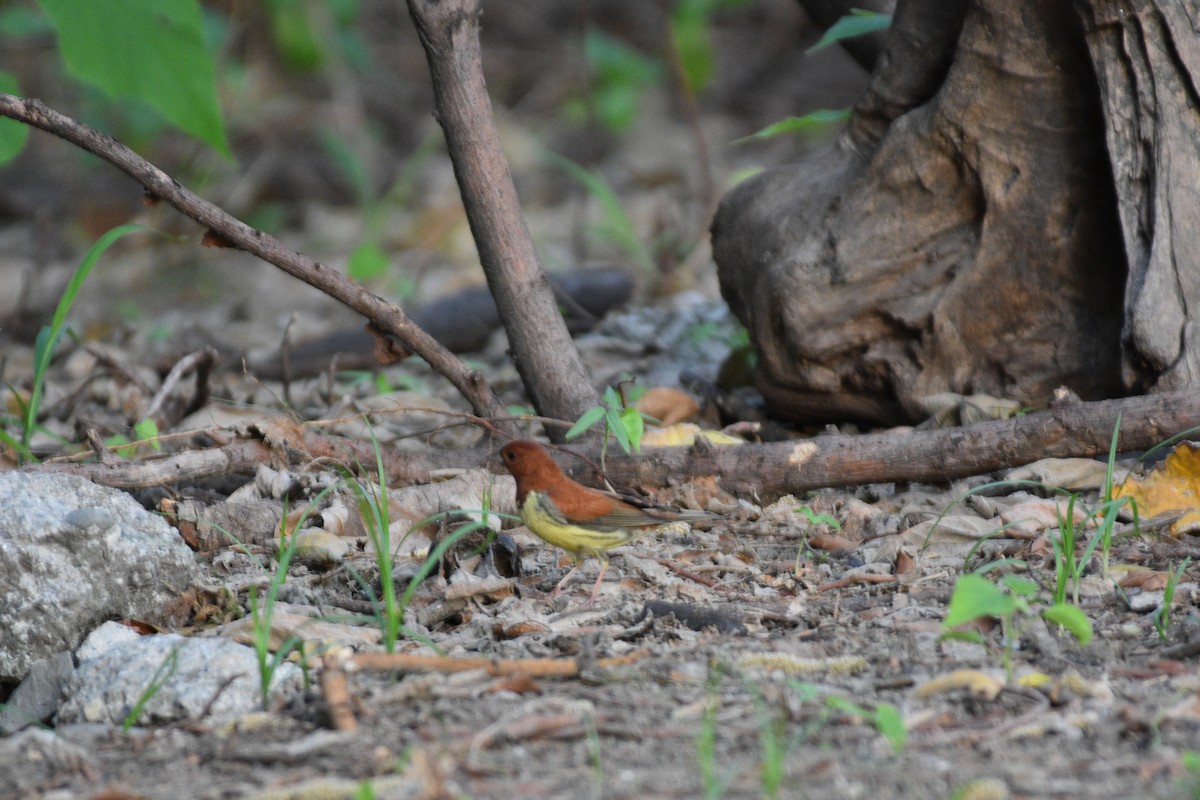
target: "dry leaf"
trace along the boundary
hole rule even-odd
[[[717,445],[741,445],[745,441],[718,431],[704,430],[694,423],[678,423],[665,428],[652,428],[647,430],[643,436],[642,441],[642,447],[660,447],[691,446],[697,437],[703,438]]]
[[[1119,584],[1122,589],[1139,588],[1145,591],[1160,591],[1164,590],[1169,579],[1169,572],[1145,569],[1130,570],[1130,572],[1120,579]]]
[[[961,669],[933,679],[918,687],[913,694],[918,697],[925,697],[936,694],[965,689],[976,699],[994,700],[1004,688],[1004,682],[995,677],[977,670]]]
[[[817,534],[809,537],[807,541],[808,545],[814,549],[827,551],[848,550],[857,547],[857,542],[854,542],[845,537],[831,534]]]
[[[659,421],[660,426],[667,427],[690,418],[699,413],[699,405],[690,395],[679,389],[668,387],[652,387],[646,391],[636,403],[637,410]]]
[[[1160,466],[1140,480],[1129,480],[1115,492],[1116,497],[1130,497],[1136,504],[1141,517],[1152,517],[1169,512],[1187,512],[1170,527],[1171,534],[1178,537],[1185,530],[1200,521],[1200,447],[1187,441],[1176,446]]]

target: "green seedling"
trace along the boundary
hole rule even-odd
[[[849,119],[851,109],[819,109],[799,117],[790,117],[771,124],[747,136],[734,140],[732,144],[740,144],[751,141],[770,139],[778,136],[792,134],[814,137],[823,136]]]
[[[593,798],[602,798],[604,794],[604,775],[601,742],[593,708],[589,707],[583,717],[589,759],[592,769],[591,793]]]
[[[111,448],[115,454],[122,458],[131,458],[138,454],[144,445],[148,447],[154,452],[162,452],[161,444],[158,440],[159,432],[157,425],[153,419],[147,418],[135,424],[133,430],[135,439],[131,440],[126,436],[118,434],[109,437],[104,440],[105,445]]]
[[[303,640],[293,633],[272,653],[272,624],[275,604],[279,590],[286,580],[288,569],[296,551],[296,539],[294,532],[300,528],[308,513],[307,509],[291,532],[281,529],[281,534],[284,538],[275,570],[272,574],[265,594],[260,602],[257,586],[251,586],[248,591],[251,620],[251,639],[258,666],[260,698],[265,711],[269,706],[270,689],[276,670],[293,650],[303,656]],[[283,510],[283,521],[288,519],[286,503]],[[314,508],[317,499],[309,503],[309,509]]]
[[[1180,764],[1187,773],[1186,781],[1188,788],[1189,796],[1195,800],[1200,800],[1200,752],[1192,750],[1184,751],[1180,756]]]
[[[376,598],[369,582],[354,570],[350,569],[351,574],[363,589],[371,603],[377,607],[376,620],[384,634],[384,643],[387,647],[388,637],[392,638],[392,653],[400,635],[420,641],[440,653],[441,649],[435,643],[404,625],[402,621],[407,609],[420,585],[437,567],[445,553],[465,537],[487,526],[481,521],[466,524],[458,528],[432,549],[401,595],[397,598],[392,580],[394,554],[385,550],[385,556],[377,555],[377,566],[380,570],[381,582],[386,571],[388,583],[382,586],[384,599]],[[439,512],[415,523],[409,531],[416,530],[450,516],[473,512],[467,508],[453,511]],[[485,509],[480,512],[485,515],[496,512]],[[496,515],[509,519],[517,519],[509,515]],[[395,599],[388,600],[389,595]]]
[[[850,108],[838,109],[819,109],[798,117],[791,117],[771,124],[748,136],[734,140],[734,144],[768,139],[783,135],[796,134],[812,137],[824,136],[847,121],[852,113]],[[888,28],[891,23],[891,17],[885,14],[853,8],[852,12],[835,22],[807,52],[811,54],[840,41],[869,34]]]
[[[887,703],[880,703],[873,709],[867,709],[841,697],[831,696],[827,699],[827,706],[832,710],[860,718],[875,728],[888,742],[894,754],[898,755],[902,752],[907,741],[907,729],[900,711],[894,705]]]
[[[786,733],[786,716],[780,712],[769,712],[759,696],[755,698],[758,709],[758,736],[760,752],[760,779],[763,797],[772,800],[778,798],[786,773],[786,761],[789,750]]]
[[[356,281],[375,281],[391,274],[391,264],[382,244],[390,219],[387,212],[392,208],[409,206],[416,197],[420,174],[441,145],[441,134],[430,134],[422,141],[408,158],[391,187],[381,194],[375,188],[368,165],[346,140],[332,133],[325,133],[321,140],[325,151],[339,168],[354,192],[364,221],[362,239],[349,255],[347,262],[347,274]],[[394,274],[388,290],[403,300],[412,297],[416,290],[416,284],[409,276]]]
[[[548,152],[546,158],[551,164],[560,168],[573,180],[580,184],[599,206],[601,214],[600,222],[589,228],[589,234],[599,241],[613,245],[619,250],[638,268],[646,274],[653,274],[656,269],[656,260],[638,236],[631,219],[624,209],[615,192],[602,176],[563,156]]]
[[[677,0],[670,14],[669,23],[672,49],[679,62],[680,70],[687,88],[691,93],[698,93],[708,86],[715,72],[715,59],[711,36],[713,15],[719,10],[744,6],[749,0]]]
[[[956,582],[940,638],[968,641],[987,647],[988,643],[978,631],[958,630],[961,626],[982,618],[995,618],[1001,622],[1001,652],[1004,669],[1010,683],[1013,677],[1012,654],[1025,622],[1032,617],[1039,616],[1066,629],[1082,644],[1088,644],[1093,634],[1091,623],[1078,607],[1061,603],[1054,603],[1037,608],[1037,597],[1040,587],[1034,581],[1012,574],[1001,576],[996,585],[979,574],[971,573],[960,576]]]
[[[597,122],[613,135],[626,132],[637,119],[640,104],[647,89],[662,82],[664,74],[662,66],[656,59],[646,56],[597,28],[589,27],[584,34],[582,48],[588,76],[588,87],[585,95],[566,104],[565,113],[572,122],[581,126]]]
[[[840,521],[830,515],[817,513],[807,506],[802,506],[795,509],[796,512],[801,514],[812,526],[817,527],[823,525],[827,525],[836,530],[841,530]],[[793,574],[798,577],[800,575],[801,557],[808,550],[807,531],[804,539],[797,551]]]
[[[609,435],[613,437],[626,453],[639,452],[646,420],[654,421],[631,404],[636,400],[634,391],[626,391],[623,380],[616,388],[607,387],[602,396],[601,404],[585,410],[579,419],[565,435],[567,441],[578,437],[598,423],[603,422],[603,434],[601,456],[601,464],[604,465]]]
[[[35,341],[33,383],[29,399],[24,405],[23,421],[19,452],[29,453],[29,444],[37,423],[46,373],[66,324],[66,319],[84,283],[101,256],[117,241],[124,236],[134,232],[148,230],[142,225],[122,225],[108,231],[90,247],[69,281],[57,305],[50,325],[42,328],[39,332]]]
[[[287,505],[284,505],[280,530],[281,544],[278,562],[269,582],[265,595],[260,599],[256,586],[251,586],[248,595],[251,617],[251,638],[258,665],[260,696],[264,709],[268,708],[270,687],[279,665],[294,651],[301,656],[300,665],[307,683],[308,678],[307,663],[303,656],[303,640],[293,632],[272,654],[272,625],[276,599],[279,591],[286,580],[289,566],[297,551],[295,532],[303,527],[305,522],[326,496],[339,488],[335,485],[323,489],[308,502],[297,520],[289,528]],[[247,547],[229,532],[219,526],[214,526],[265,571],[267,567],[253,555]]]
[[[178,646],[170,650],[158,667],[145,688],[127,714],[122,724],[122,731],[126,733],[136,724],[146,706],[150,701],[165,685],[175,673],[178,667]]]
[[[1164,597],[1162,605],[1157,609],[1154,615],[1154,623],[1156,631],[1163,642],[1168,641],[1168,633],[1171,617],[1171,608],[1176,588],[1183,574],[1192,561],[1190,555],[1174,570],[1168,572],[1168,579],[1164,591]]]
[[[828,47],[837,42],[885,30],[891,26],[892,16],[873,11],[854,8],[850,14],[844,16],[834,23],[813,46],[806,51],[809,54]]]
[[[413,638],[419,638],[415,632],[403,625],[403,617],[419,585],[436,567],[445,553],[461,539],[480,529],[488,528],[489,515],[497,513],[490,509],[490,491],[484,493],[482,500],[481,521],[465,524],[441,541],[430,552],[420,568],[401,595],[397,598],[394,580],[394,554],[390,531],[391,524],[382,454],[379,443],[372,430],[371,437],[376,458],[375,466],[378,482],[366,487],[346,471],[347,482],[357,501],[361,517],[374,550],[382,597],[376,599],[368,581],[351,569],[352,574],[377,609],[376,619],[380,627],[384,646],[387,652],[394,652],[401,634]],[[417,530],[463,510],[436,513],[416,523],[409,530]]]
[[[1137,505],[1131,497],[1115,497],[1118,487],[1114,485],[1114,473],[1121,420],[1121,415],[1118,415],[1111,439],[1106,465],[1106,474],[1099,512],[1102,512],[1098,526],[1098,534],[1102,563],[1102,575],[1110,576],[1110,556],[1115,526],[1119,512],[1127,504],[1131,510],[1135,532],[1140,528],[1140,523]],[[1157,447],[1141,456],[1146,457]]]
[[[717,800],[723,796],[728,785],[729,779],[723,779],[718,773],[716,761],[719,699],[719,690],[724,671],[718,666],[710,675],[707,682],[702,721],[695,739],[695,746],[703,796],[707,800]]]
[[[349,472],[345,471],[346,482],[355,497],[361,517],[375,553],[382,595],[379,619],[384,646],[387,652],[394,652],[402,622],[403,609],[398,604],[392,575],[394,566],[390,532],[390,513],[381,448],[368,419],[367,423],[376,461],[375,468],[378,478],[377,483],[367,486],[357,481]]]

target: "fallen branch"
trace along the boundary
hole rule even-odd
[[[421,655],[394,653],[358,653],[346,660],[344,668],[351,671],[356,669],[407,672],[430,672],[451,673],[483,669],[490,676],[514,675],[521,674],[536,678],[561,678],[574,677],[580,674],[580,663],[574,659],[491,659],[476,657],[461,657]],[[601,669],[625,666],[636,661],[636,655],[598,659],[595,665]]]
[[[49,108],[39,101],[0,93],[0,114],[53,134],[107,161],[142,184],[152,196],[163,200],[216,234],[216,240],[254,255],[348,306],[397,339],[453,384],[481,417],[501,417],[505,409],[478,371],[471,369],[422,329],[412,323],[400,308],[370,292],[341,273],[287,247],[270,235],[251,227],[185,188],[179,182],[114,139]]]
[[[1105,401],[1075,403],[1017,418],[935,431],[909,431],[862,435],[823,435],[808,439],[719,448],[702,441],[690,448],[659,448],[635,457],[609,455],[606,466],[609,478],[618,485],[663,486],[713,475],[729,490],[755,491],[763,500],[819,488],[883,482],[924,482],[939,483],[1025,464],[1047,457],[1092,457],[1108,453],[1114,428],[1120,423],[1118,451],[1127,452],[1147,449],[1200,424],[1200,393],[1176,392]],[[586,465],[563,463],[568,472],[578,476],[588,471]]]
[[[893,583],[899,580],[898,576],[894,575],[870,574],[858,574],[820,585],[816,590],[818,592],[824,592],[847,587],[848,586],[859,584],[880,584]]]
[[[171,454],[101,463],[72,463],[50,462],[23,467],[22,471],[75,475],[109,487],[130,491],[234,474],[253,476],[260,465],[269,464],[281,468],[299,460],[327,459],[350,466],[363,464],[373,468],[376,458],[373,443],[330,436],[304,426],[301,440],[284,447],[261,438],[257,432],[241,434],[222,429],[225,434],[237,437],[217,447],[189,450]],[[389,482],[399,485],[429,482],[429,473],[421,460],[399,454],[391,448],[380,448]],[[202,432],[192,431],[193,436]]]

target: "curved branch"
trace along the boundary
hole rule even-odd
[[[0,114],[53,134],[107,161],[139,182],[154,196],[166,201],[185,215],[206,226],[228,245],[244,250],[277,267],[360,313],[381,329],[394,336],[408,349],[420,356],[455,386],[480,417],[500,417],[506,412],[478,370],[471,369],[407,317],[402,309],[370,292],[344,275],[286,246],[270,235],[247,225],[184,187],[175,179],[112,138],[47,107],[41,101],[0,93]]]

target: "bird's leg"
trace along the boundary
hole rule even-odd
[[[603,579],[608,566],[608,558],[602,558],[600,570],[592,591],[585,605],[590,606],[595,602]]]
[[[574,565],[555,587],[550,596],[552,597],[556,597],[566,585],[569,580],[581,566],[583,560],[575,561]]]

